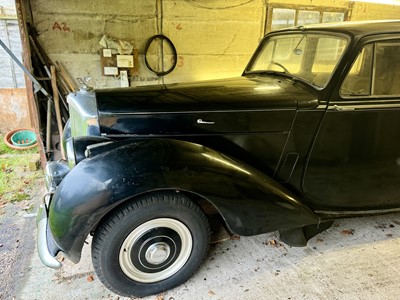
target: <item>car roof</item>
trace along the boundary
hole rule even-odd
[[[310,30],[319,30],[324,31],[339,32],[359,37],[374,34],[380,34],[389,33],[400,32],[400,20],[376,20],[372,21],[348,21],[337,23],[324,23],[308,25],[303,25],[295,27],[283,29],[274,32],[281,32],[303,30],[305,31]]]

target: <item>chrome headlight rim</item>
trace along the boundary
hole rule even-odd
[[[71,169],[76,166],[76,155],[75,150],[74,139],[73,137],[66,139],[66,152],[68,164],[69,168]]]

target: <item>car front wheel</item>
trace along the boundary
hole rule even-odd
[[[159,293],[174,287],[186,281],[198,267],[207,253],[210,239],[210,231],[207,218],[199,207],[182,194],[166,192],[145,196],[122,205],[109,214],[99,225],[95,232],[92,244],[92,258],[95,271],[101,281],[111,290],[121,295],[141,297]]]

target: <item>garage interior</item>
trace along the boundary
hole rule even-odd
[[[62,127],[68,119],[67,95],[86,84],[97,89],[196,81],[240,76],[249,59],[261,38],[271,30],[311,23],[391,19],[398,19],[400,15],[400,1],[380,1],[312,0],[134,0],[98,1],[62,0],[0,0],[0,7],[15,7],[20,33],[22,52],[21,59],[26,67],[53,97],[54,89],[51,84],[51,66],[55,67],[61,112]],[[398,299],[400,288],[396,273],[400,266],[400,234],[397,229],[400,225],[400,216],[396,215],[339,221],[329,230],[311,241],[306,248],[291,248],[280,243],[276,233],[249,238],[233,239],[212,246],[208,259],[198,272],[187,283],[168,292],[148,299],[374,299]],[[109,292],[93,275],[89,250],[90,246],[86,246],[82,261],[78,266],[68,262],[62,270],[55,271],[42,266],[37,257],[33,257],[18,294],[19,299],[125,299]],[[40,92],[35,93],[33,83],[28,79],[24,82],[0,88],[0,106],[15,108],[0,115],[0,132],[6,132],[18,127],[30,127],[37,133],[42,151],[42,163],[52,155],[59,155],[59,132],[54,107],[52,107],[51,139],[46,141],[48,98]],[[151,39],[158,35],[166,36],[172,44],[156,41],[150,45]],[[117,62],[117,55],[128,55],[128,65]],[[112,53],[103,50],[114,47],[116,51]],[[23,73],[17,70],[19,79]]]
[[[89,85],[96,89],[195,81],[240,76],[259,41],[268,32],[275,29],[312,23],[388,19],[398,19],[400,8],[395,1],[376,1],[380,4],[369,1],[321,0],[294,1],[290,0],[253,0],[215,1],[191,0],[173,1],[165,0],[143,1],[60,1],[32,1],[16,0],[16,16],[19,21],[22,45],[22,58],[26,67],[30,70],[49,94],[53,93],[50,78],[50,66],[55,66],[62,121],[63,126],[68,118],[66,95],[79,89],[78,79],[90,78]],[[44,151],[56,150],[58,133],[56,121],[53,116],[51,145],[46,146],[47,97],[39,92],[34,94],[31,80],[27,80],[27,100],[23,94],[15,101],[17,93],[22,94],[19,88],[2,89],[0,102],[4,108],[19,103],[20,107],[1,119],[0,129],[4,132],[14,129],[8,119],[23,120],[16,124],[34,128],[41,138]],[[130,56],[131,66],[117,67],[116,54],[126,54]],[[124,45],[114,51],[111,55],[103,53],[103,48],[118,48],[117,44]],[[158,39],[150,40],[157,35],[166,36],[172,43],[162,42]],[[1,7],[11,7],[14,1],[2,0]],[[166,75],[158,76],[168,70]]]

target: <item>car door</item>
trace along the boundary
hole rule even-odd
[[[312,150],[309,157],[309,162],[303,182],[303,190],[309,199],[310,205],[320,212],[362,212],[371,210],[386,209],[390,210],[400,207],[400,35],[393,39],[386,36],[381,36],[376,38],[370,38],[362,43],[362,47],[342,83],[334,93],[330,101]]]

